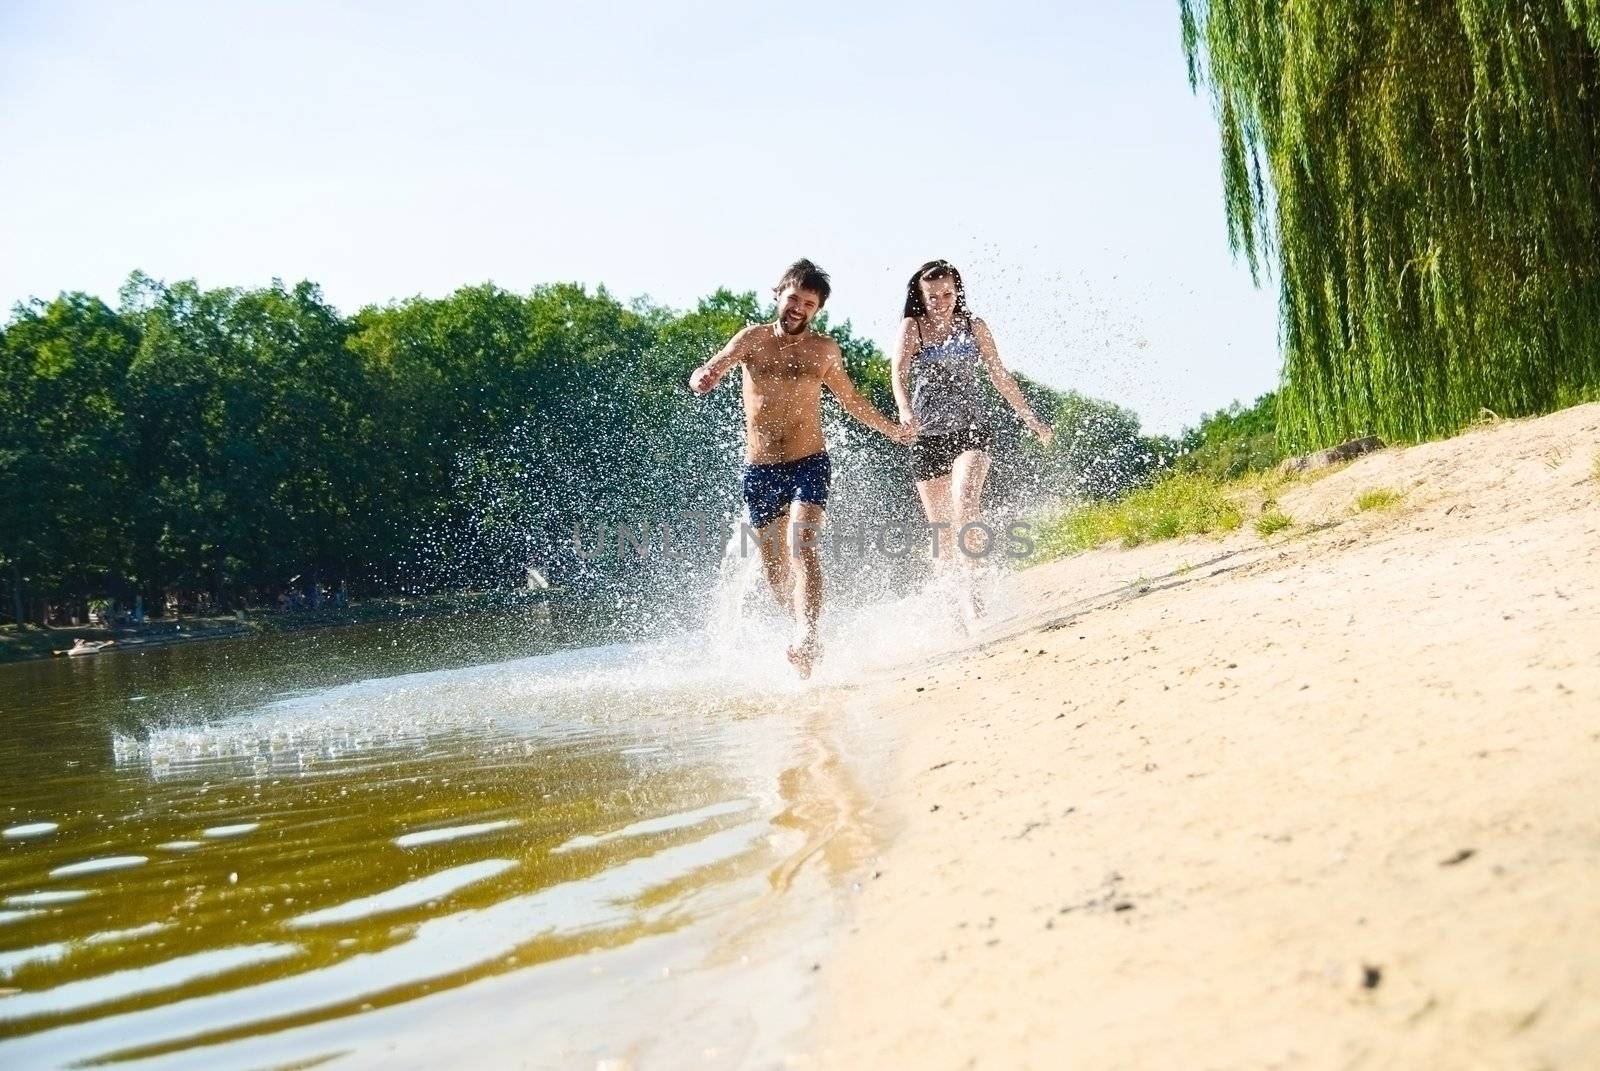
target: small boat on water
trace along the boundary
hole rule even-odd
[[[95,654],[107,647],[114,645],[116,640],[94,641],[87,641],[77,638],[71,648],[54,651],[55,655],[79,656]]]

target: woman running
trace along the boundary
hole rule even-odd
[[[974,582],[974,555],[978,552],[954,554],[956,534],[978,518],[982,493],[989,470],[993,433],[979,383],[980,363],[992,384],[1043,445],[1050,445],[1053,430],[1039,419],[1001,361],[990,329],[969,311],[960,272],[945,260],[935,260],[921,266],[908,281],[900,337],[892,365],[894,393],[902,424],[914,419],[918,434],[912,449],[914,479],[929,523],[935,525],[939,541],[936,569],[952,571],[957,578],[962,614],[970,628],[983,613]]]

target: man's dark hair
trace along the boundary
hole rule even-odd
[[[831,285],[829,275],[808,259],[802,258],[791,265],[775,286],[774,293],[780,294],[791,285],[798,289],[810,290],[818,294],[821,304],[825,305],[831,292]]]

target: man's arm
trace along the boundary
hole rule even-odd
[[[717,354],[692,372],[688,382],[690,389],[697,394],[704,394],[715,388],[728,371],[743,360],[747,352],[752,333],[759,327],[749,326],[738,331]]]
[[[900,421],[909,424],[913,420],[909,383],[910,365],[915,353],[912,342],[912,334],[915,329],[914,321],[907,317],[902,323],[900,335],[891,365],[893,389]]]
[[[848,414],[870,428],[903,445],[910,445],[916,438],[915,426],[911,423],[895,424],[883,416],[857,389],[845,369],[841,352],[836,344],[830,342],[830,351],[827,356],[823,382],[834,395]]]

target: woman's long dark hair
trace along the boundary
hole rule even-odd
[[[959,271],[950,263],[942,259],[928,262],[917,269],[908,282],[903,315],[908,318],[921,318],[928,315],[920,283],[925,280],[930,281],[948,277],[954,281],[956,297],[954,316],[955,320],[970,330],[973,317],[967,306],[965,288]]]

